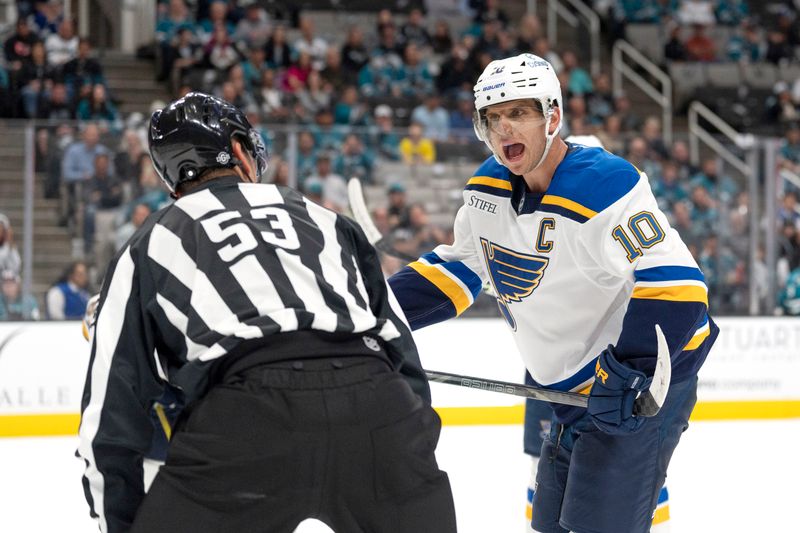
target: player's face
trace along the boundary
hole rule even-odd
[[[515,174],[522,175],[532,171],[540,159],[544,150],[546,141],[545,132],[546,119],[531,100],[518,100],[494,105],[487,108],[485,114],[485,122],[491,144],[501,160],[502,164]]]

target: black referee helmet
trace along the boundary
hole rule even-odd
[[[198,178],[207,168],[233,168],[241,163],[233,154],[232,139],[236,138],[255,159],[257,178],[267,169],[267,152],[260,135],[251,125],[242,111],[222,99],[199,92],[192,92],[153,113],[150,121],[149,136],[149,149],[156,171],[170,190],[174,192],[178,184]]]

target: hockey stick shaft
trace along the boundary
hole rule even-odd
[[[589,395],[572,392],[567,392],[515,383],[491,380],[469,376],[436,371],[426,370],[426,375],[430,381],[476,389],[507,394],[538,400],[587,408]],[[657,364],[650,388],[642,393],[636,400],[634,404],[634,415],[646,417],[655,416],[659,411],[665,399],[671,380],[671,362],[666,339],[660,327],[656,324],[656,333],[658,348]]]

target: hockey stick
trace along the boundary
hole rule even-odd
[[[387,239],[383,236],[375,225],[370,215],[364,199],[361,183],[358,178],[351,178],[348,183],[348,197],[352,213],[355,220],[360,225],[368,240],[376,249],[389,255],[408,262],[416,261],[418,258],[395,249]]]
[[[488,380],[481,378],[436,371],[426,370],[426,375],[430,381],[501,393],[550,402],[581,407],[587,407],[589,395],[572,392],[567,392],[515,383],[500,381]],[[663,405],[671,380],[671,363],[667,342],[660,326],[656,325],[656,332],[658,347],[657,363],[650,387],[637,398],[634,405],[634,415],[638,416],[651,417],[656,415]]]

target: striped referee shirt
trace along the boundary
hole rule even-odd
[[[85,461],[84,489],[93,515],[98,518],[102,532],[127,531],[144,496],[142,458],[151,444],[152,432],[149,410],[167,383],[179,385],[188,374],[197,385],[195,397],[202,395],[202,384],[217,362],[243,343],[257,344],[259,339],[286,332],[301,331],[371,334],[382,339],[390,359],[420,395],[430,402],[428,386],[407,324],[382,275],[376,253],[356,223],[307,200],[294,190],[272,185],[245,183],[234,176],[213,179],[148,218],[110,265],[102,289],[82,407],[79,454]]]

